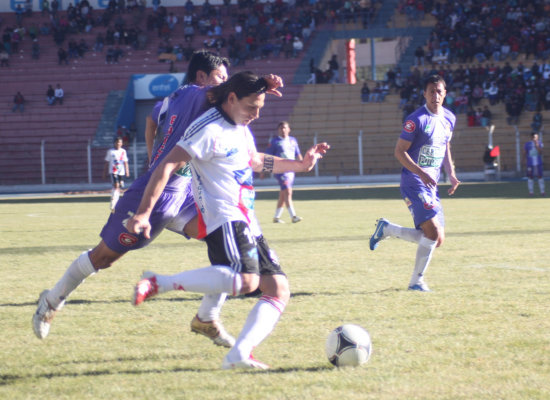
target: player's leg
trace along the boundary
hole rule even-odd
[[[33,316],[33,328],[35,333],[38,338],[43,339],[48,335],[52,321],[56,313],[64,306],[66,298],[88,277],[96,273],[101,268],[100,265],[110,265],[123,255],[110,250],[102,240],[93,250],[84,252],[73,261],[60,279],[51,290],[46,290],[42,292],[39,298],[37,310]]]
[[[128,251],[144,247],[154,239],[173,216],[165,213],[164,209],[171,209],[170,205],[180,201],[178,195],[169,194],[161,196],[151,217],[152,230],[151,239],[145,239],[142,235],[137,236],[128,232],[124,226],[124,221],[137,207],[141,198],[141,192],[130,191],[120,201],[118,206],[114,213],[110,214],[107,222],[100,233],[102,240],[94,249],[82,253],[73,261],[60,279],[52,289],[43,291],[39,298],[37,310],[33,316],[33,328],[36,335],[42,339],[47,336],[54,316],[63,306],[67,298],[85,279],[101,269],[108,268]]]
[[[231,335],[227,333],[220,319],[221,309],[225,301],[227,294],[225,293],[212,294],[204,295],[197,313],[191,321],[190,326],[192,332],[203,335],[212,340],[214,344],[226,347],[232,347],[236,340]],[[196,238],[199,236],[198,217],[193,196],[190,191],[178,214],[166,227],[167,229],[189,238]]]
[[[534,174],[533,167],[529,166],[527,168],[527,183],[529,195],[532,196],[534,193],[534,180],[533,182]]]
[[[110,205],[110,209],[113,211],[120,197],[120,187],[119,176],[115,174],[111,174],[112,187],[111,192]]]
[[[418,188],[418,192],[410,203],[409,207],[416,227],[421,229],[423,234],[418,243],[414,269],[409,284],[409,290],[427,291],[431,291],[423,278],[429,265],[435,248],[440,246],[444,240],[444,221],[443,212],[437,192],[426,190],[423,188]]]
[[[266,369],[268,366],[252,358],[252,350],[265,340],[274,329],[290,298],[290,291],[287,277],[283,272],[274,252],[269,247],[264,237],[260,235],[258,239],[258,253],[260,261],[260,288],[263,294],[250,312],[235,344],[223,360],[222,368],[226,369],[239,368],[255,368]]]
[[[303,219],[298,216],[295,211],[292,198],[293,192],[293,185],[295,174],[293,173],[285,173],[286,178],[285,183],[286,189],[285,198],[285,202],[288,211],[291,217],[292,222],[295,223],[299,222]]]
[[[241,221],[232,221],[224,224],[204,238],[208,246],[208,252],[211,263],[209,267],[186,271],[173,275],[161,275],[150,272],[146,272],[135,288],[134,303],[136,305],[157,294],[172,290],[182,290],[207,294],[228,293],[235,295],[248,293],[255,290],[259,284],[259,270],[255,238],[251,234],[247,224]]]
[[[543,165],[541,164],[539,164],[538,169],[538,180],[539,188],[541,196],[545,196],[545,183],[543,173]]]
[[[384,218],[381,218],[376,221],[376,227],[374,232],[369,241],[369,246],[371,250],[375,250],[377,247],[379,242],[385,239],[392,237],[402,239],[409,242],[418,243],[423,235],[421,230],[405,227],[395,224]]]
[[[284,174],[275,174],[275,178],[276,178],[279,184],[280,188],[276,209],[273,220],[274,223],[285,223],[281,218],[282,214],[284,210],[286,195],[284,191],[285,189]]]

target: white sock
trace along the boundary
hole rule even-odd
[[[296,216],[296,214],[293,206],[289,206],[288,209],[288,211],[291,217],[292,218]]]
[[[221,293],[217,294],[208,294],[204,295],[199,308],[197,315],[200,320],[204,322],[215,321],[219,320],[221,309],[227,297],[227,293]]]
[[[47,301],[54,309],[58,309],[62,307],[67,297],[89,276],[97,272],[91,262],[88,255],[88,251],[85,251],[77,258],[70,265],[62,277],[49,292],[47,295]]]
[[[414,285],[423,282],[423,277],[427,269],[431,259],[434,251],[436,247],[437,241],[431,240],[424,236],[423,235],[418,244],[418,249],[417,249],[415,265],[413,273],[410,282],[409,287]]]
[[[250,312],[235,344],[226,357],[232,361],[248,359],[253,349],[261,343],[273,330],[285,308],[286,304],[274,297],[263,295]]]
[[[275,213],[274,218],[280,218],[282,215],[284,209],[282,206],[281,208],[277,208]]]
[[[545,183],[544,178],[539,178],[538,181],[540,192],[542,194],[546,193],[545,192]]]
[[[533,179],[528,178],[527,183],[529,194],[533,194],[534,190],[534,183]]]
[[[113,209],[115,208],[116,204],[118,201],[120,196],[120,192],[119,189],[112,188],[111,197],[110,208]]]
[[[423,231],[412,228],[408,228],[397,225],[389,222],[387,226],[384,228],[383,233],[384,236],[396,237],[407,241],[415,243],[419,243],[419,242],[423,236]]]
[[[156,275],[157,283],[159,287],[159,294],[171,290],[182,290],[192,292],[198,292],[208,294],[230,293],[235,296],[239,294],[242,286],[242,280],[240,274],[225,266],[217,265],[183,272],[173,275]]]

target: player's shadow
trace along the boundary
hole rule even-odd
[[[110,367],[100,367],[92,370],[77,372],[72,372],[64,370],[57,372],[21,374],[0,374],[0,387],[19,384],[29,381],[35,382],[38,379],[47,379],[49,380],[58,379],[105,376],[128,375],[144,375],[193,372],[194,373],[201,372],[210,373],[219,371],[219,368],[182,367],[138,369],[124,369],[116,370]],[[237,372],[250,373],[276,373],[281,374],[301,372],[309,372],[314,373],[334,369],[334,367],[328,364],[308,367],[300,367],[296,366],[275,368],[267,370],[240,370]],[[111,364],[115,362],[127,362],[146,361],[147,357],[127,357],[108,360],[91,360],[81,361],[75,360],[70,362],[53,364],[52,367],[62,367],[68,364],[90,364],[96,367],[102,364]],[[179,355],[171,355],[167,357],[161,357],[164,359],[179,359],[186,358]]]
[[[72,299],[67,301],[66,305],[70,305],[115,304],[120,304],[131,303],[131,299],[98,300]],[[194,297],[157,297],[147,300],[148,303],[157,302],[199,302],[202,300],[202,296],[198,295]],[[291,298],[305,297],[322,296],[328,297],[333,296],[341,296],[341,292],[310,292],[302,291],[292,293]],[[400,288],[388,288],[374,291],[358,291],[346,292],[347,294],[358,295],[366,295],[389,292],[398,292],[404,290]],[[0,307],[35,307],[37,304],[36,300],[31,302],[11,303],[4,303],[0,304]],[[250,295],[230,296],[226,299],[229,301],[234,301],[245,300],[251,298],[257,298],[262,297],[260,293]]]

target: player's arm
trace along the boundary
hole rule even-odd
[[[130,176],[130,171],[128,161],[124,161],[125,171],[125,176],[128,177]]]
[[[461,182],[459,180],[456,176],[454,164],[452,157],[451,150],[451,146],[450,141],[447,145],[445,157],[443,161],[443,165],[446,173],[450,180],[451,186],[448,190],[448,195],[453,195],[457,188]]]
[[[434,188],[437,184],[434,179],[421,168],[410,156],[407,151],[408,151],[412,143],[412,142],[399,138],[394,151],[394,155],[404,168],[419,176],[421,180],[426,186],[430,188]]]
[[[157,126],[156,122],[152,119],[150,115],[146,116],[145,138],[147,148],[148,160],[151,161],[152,151],[157,131]]]
[[[331,146],[324,142],[314,146],[308,150],[302,160],[291,160],[263,153],[255,153],[252,158],[252,167],[255,172],[283,173],[288,172],[309,172],[314,166],[318,159],[322,158],[330,147]]]
[[[146,187],[139,206],[135,214],[127,221],[126,226],[129,232],[138,233],[142,232],[146,238],[150,238],[150,234],[151,226],[149,222],[150,215],[156,203],[163,191],[169,179],[173,173],[184,166],[192,157],[180,146],[175,146],[159,165],[152,174]]]

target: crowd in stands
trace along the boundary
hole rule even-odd
[[[87,0],[83,0],[61,12],[58,0],[44,0],[42,14],[49,16],[48,22],[38,26],[34,20],[31,0],[17,9],[17,25],[4,27],[0,49],[0,66],[9,67],[11,54],[18,52],[21,40],[32,39],[32,59],[41,58],[40,40],[53,40],[58,47],[58,64],[68,64],[71,59],[82,58],[91,50],[105,53],[105,62],[116,64],[123,55],[125,46],[143,50],[153,34],[161,38],[157,50],[159,56],[167,54],[173,71],[175,61],[187,60],[195,49],[205,47],[229,57],[233,66],[244,65],[247,60],[274,57],[298,58],[318,25],[328,23],[369,22],[375,13],[377,2],[360,0],[296,0],[290,4],[279,0],[263,3],[256,0],[224,0],[222,5],[214,6],[207,0],[200,7],[187,0],[183,7],[167,9],[157,0],[151,0],[152,10],[146,8],[147,0],[110,0],[105,10],[94,10]],[[550,109],[550,62],[546,61],[550,53],[550,3],[541,0],[494,0],[457,2],[449,0],[402,0],[397,9],[415,19],[421,19],[428,13],[437,21],[426,46],[417,48],[415,53],[417,68],[404,74],[398,69],[389,71],[384,80],[369,88],[367,84],[363,86],[361,96],[363,102],[382,101],[392,89],[401,96],[400,108],[406,113],[422,103],[421,79],[431,73],[443,74],[448,86],[447,106],[457,113],[469,115],[471,123],[483,125],[489,118],[479,117],[486,111],[478,105],[484,97],[493,106],[503,102],[511,124],[515,124],[523,110]],[[314,60],[310,61],[311,75],[309,83],[339,83],[338,62],[334,56],[325,68],[317,67]],[[77,35],[97,30],[95,43],[88,43]],[[524,65],[531,56],[535,60],[528,66]]]
[[[422,102],[422,96],[413,93],[419,82],[419,76],[436,72],[444,76],[448,84],[447,107],[458,113],[468,113],[468,124],[477,124],[481,119],[477,117],[484,112],[477,107],[482,98],[487,98],[491,106],[501,103],[505,104],[509,124],[516,125],[522,111],[550,110],[550,64],[547,60],[550,54],[550,3],[542,0],[485,0],[481,2],[470,1],[459,2],[452,0],[437,1],[429,0],[401,0],[398,9],[411,19],[420,20],[427,14],[431,14],[437,22],[430,35],[426,48],[418,47],[415,52],[415,65],[425,68],[423,75],[417,68],[406,79],[404,87],[400,89],[402,98],[401,107],[406,107],[404,113],[414,108],[415,102]],[[455,68],[449,68],[449,64],[461,64]],[[532,56],[533,62],[524,66]]]
[[[403,109],[405,114],[414,109],[423,103],[423,98],[420,90],[423,79],[432,74],[439,74],[445,78],[447,85],[446,107],[458,114],[467,113],[469,125],[483,125],[480,114],[484,112],[479,106],[482,99],[486,99],[490,106],[494,106],[500,103],[504,104],[509,124],[516,125],[523,110],[531,111],[550,110],[550,60],[540,63],[535,60],[529,66],[520,61],[513,66],[508,62],[501,64],[490,63],[467,65],[458,64],[453,68],[448,65],[441,65],[433,64],[431,68],[425,68],[422,73],[419,68],[414,68],[404,80],[389,82],[400,94],[401,100],[399,107]]]
[[[63,11],[58,0],[42,0],[42,15],[49,15],[49,21],[39,26],[33,19],[32,1],[28,0],[24,6],[19,5],[16,12],[16,27],[8,26],[4,30],[0,51],[2,66],[9,66],[9,56],[18,52],[19,42],[28,36],[33,42],[33,58],[38,59],[40,55],[40,40],[52,40],[57,44],[59,64],[67,64],[71,59],[82,58],[90,49],[100,53],[106,48],[106,63],[116,63],[123,54],[122,46],[130,46],[135,49],[144,49],[151,35],[158,35],[162,40],[157,50],[158,54],[174,53],[176,60],[188,59],[194,49],[205,47],[229,57],[233,65],[243,65],[247,60],[283,56],[287,58],[299,56],[318,25],[323,23],[352,22],[362,21],[365,28],[374,14],[377,1],[357,0],[297,0],[290,2],[275,0],[263,3],[257,0],[224,0],[222,5],[213,5],[207,0],[198,7],[192,0],[187,0],[183,7],[166,9],[159,0],[150,0],[153,9],[146,10],[147,0],[109,0],[107,9],[95,10],[87,0],[81,0],[75,6],[71,1]],[[98,28],[95,43],[88,43],[83,39],[78,39],[78,34],[91,32]],[[196,42],[196,36],[201,36],[200,42]]]

